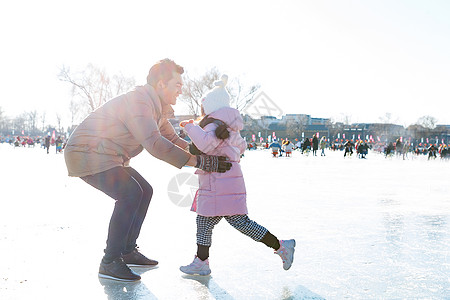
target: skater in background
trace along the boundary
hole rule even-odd
[[[436,159],[437,155],[437,149],[435,145],[433,144],[432,143],[428,149],[428,160],[432,159]]]
[[[317,135],[318,134],[315,134],[312,139],[313,156],[317,156],[317,152],[319,145],[319,141]]]
[[[157,261],[148,258],[138,251],[137,241],[153,194],[153,188],[135,169],[129,166],[130,158],[137,156],[144,148],[153,156],[178,168],[185,166],[194,166],[207,172],[225,172],[230,169],[231,163],[225,161],[225,157],[221,158],[214,156],[200,155],[194,156],[187,152],[188,142],[178,136],[168,119],[173,116],[173,110],[171,106],[176,104],[177,97],[181,94],[183,68],[171,60],[163,59],[152,66],[147,77],[147,84],[110,100],[94,111],[74,130],[65,147],[64,154],[69,176],[79,177],[88,184],[104,193],[115,200],[115,206],[110,220],[105,251],[100,264],[98,277],[123,281],[136,281],[142,277],[131,270],[130,266],[150,267],[156,265]],[[164,246],[158,241],[154,241],[159,246]]]
[[[360,144],[358,147],[358,152],[360,156],[359,157],[363,159],[366,159],[366,155],[367,157],[369,147],[366,142],[362,142],[362,140]]]
[[[403,151],[403,147],[402,138],[398,138],[395,143],[395,147],[396,153],[397,156],[401,156]]]
[[[325,154],[325,150],[327,142],[326,138],[327,137],[323,136],[320,141],[321,156],[326,156]]]
[[[308,156],[311,147],[311,143],[308,137],[304,140],[304,141],[302,145],[302,153],[303,155],[305,151]]]
[[[288,270],[293,262],[294,254],[295,240],[280,240],[265,228],[249,218],[246,202],[246,190],[239,160],[240,155],[246,150],[246,143],[239,133],[243,128],[243,121],[238,110],[230,107],[230,96],[226,90],[227,75],[223,75],[220,80],[215,83],[216,87],[207,93],[201,102],[204,116],[198,126],[188,121],[181,122],[180,126],[184,127],[188,135],[199,150],[207,154],[214,155],[227,156],[233,164],[230,171],[224,174],[218,174],[201,171],[196,171],[199,178],[199,189],[196,194],[192,208],[197,214],[197,252],[192,263],[188,265],[180,267],[181,272],[192,275],[207,275],[211,273],[209,265],[209,252],[212,242],[212,233],[214,226],[224,218],[234,228],[258,242],[262,242],[267,246],[274,249],[275,253],[281,257],[284,269]],[[220,134],[225,125],[228,135]],[[239,246],[230,241],[230,245]]]
[[[20,147],[21,145],[21,141],[20,136],[16,136],[18,137],[15,137],[14,143],[14,147]]]
[[[444,144],[440,147],[440,151],[439,151],[441,159],[448,159],[449,155],[449,150],[446,144]]]
[[[385,151],[385,158],[389,157],[387,156],[392,156],[394,154],[395,148],[392,142],[390,142],[386,148]]]
[[[347,155],[351,157],[353,153],[354,144],[349,140],[348,139],[344,145],[344,157],[348,156]]]
[[[281,145],[277,142],[276,138],[271,144],[269,147],[272,151],[273,157],[278,157],[279,152],[281,149]]]
[[[45,141],[44,142],[45,148],[47,152],[47,154],[49,154],[49,150],[51,138],[51,136],[49,132],[45,138]]]
[[[293,147],[294,147],[293,143],[291,142],[287,139],[286,140],[284,143],[284,145],[286,156],[287,157],[291,157]]]
[[[27,140],[27,146],[30,147],[34,147],[35,143],[35,141],[30,137],[28,137]]]
[[[407,157],[410,150],[410,142],[405,142],[403,146],[402,155],[403,153],[403,159],[404,161]]]
[[[56,146],[56,153],[61,153],[62,151],[63,139],[62,141],[61,136],[58,136],[55,142]]]

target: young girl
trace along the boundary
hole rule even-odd
[[[209,267],[209,249],[211,245],[212,229],[224,218],[232,226],[245,235],[274,249],[276,254],[280,256],[283,262],[283,267],[286,271],[291,267],[295,249],[295,240],[279,240],[264,227],[251,220],[247,215],[246,192],[244,180],[239,161],[246,148],[246,143],[239,133],[243,128],[243,121],[238,110],[230,107],[230,97],[225,88],[228,77],[224,74],[219,81],[215,82],[216,87],[206,94],[202,101],[202,110],[205,115],[197,127],[192,120],[180,122],[180,126],[184,128],[195,146],[190,150],[194,152],[199,151],[207,154],[227,156],[232,164],[231,169],[225,173],[210,173],[202,171],[195,171],[199,178],[199,187],[193,203],[192,210],[197,212],[197,253],[192,263],[186,266],[179,267],[182,272],[192,275],[208,275],[212,272]]]

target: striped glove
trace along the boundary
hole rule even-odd
[[[230,169],[232,165],[229,161],[228,163],[228,158],[223,156],[201,155],[197,155],[197,161],[196,168],[198,168],[207,172],[213,172],[224,173]]]

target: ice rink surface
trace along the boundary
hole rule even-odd
[[[193,168],[176,169],[144,153],[133,159],[131,165],[143,175],[154,188],[154,196],[138,242],[142,253],[160,262],[158,268],[137,270],[143,280],[135,283],[122,283],[106,280],[100,281],[97,276],[98,266],[103,253],[109,219],[113,208],[113,200],[78,179],[68,178],[62,154],[56,154],[53,146],[49,155],[41,148],[15,148],[0,143],[1,164],[0,243],[2,258],[0,262],[0,299],[268,299],[450,299],[450,162],[439,160],[427,161],[427,157],[389,158],[370,152],[367,159],[343,158],[343,152],[328,152],[326,157],[303,156],[294,150],[293,157],[271,158],[270,152],[262,150],[246,152],[242,165],[247,186],[249,217],[267,228],[280,239],[297,239],[294,265],[289,271],[283,271],[281,259],[270,249],[239,233],[223,221],[215,227],[210,255],[211,276],[201,277],[183,275],[178,268],[191,262],[195,253],[195,215],[185,206],[174,205],[168,194],[168,184],[177,174],[194,172]],[[179,194],[191,192],[189,187],[180,186]]]

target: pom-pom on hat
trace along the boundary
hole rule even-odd
[[[208,115],[213,112],[221,108],[226,107],[230,107],[230,96],[227,91],[225,87],[228,80],[228,75],[222,75],[220,80],[214,82],[215,86],[213,89],[206,93],[202,100],[203,109],[205,114]]]

